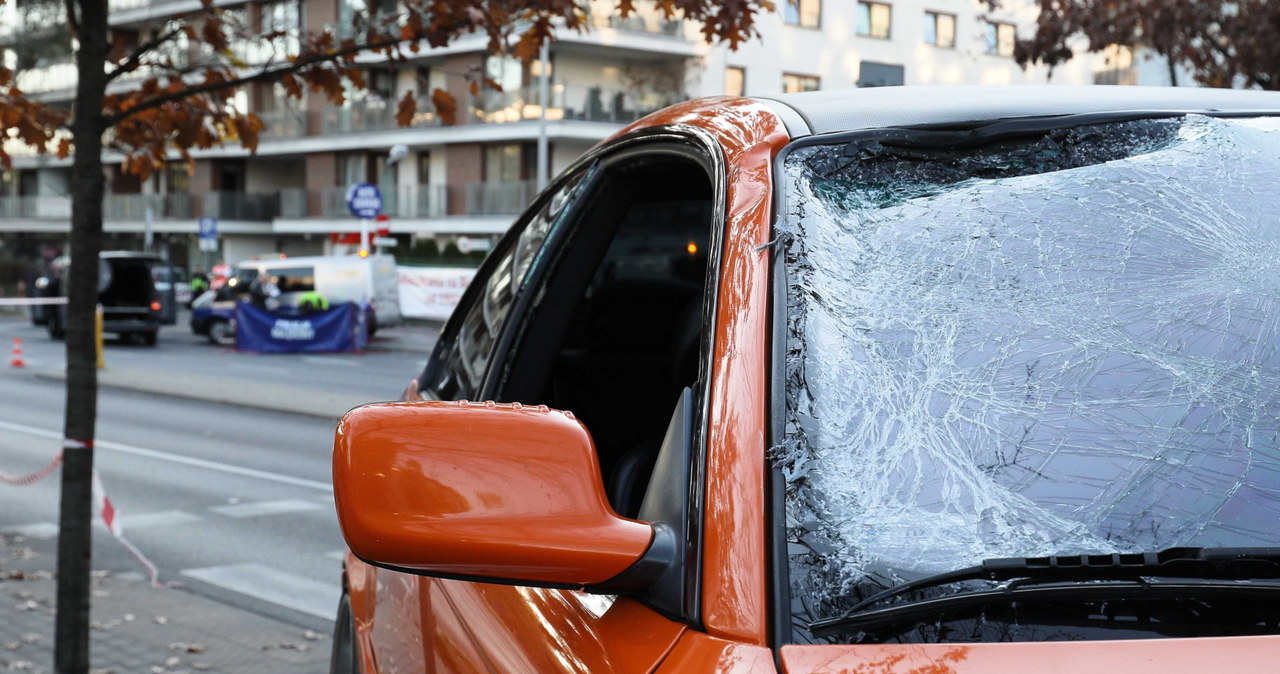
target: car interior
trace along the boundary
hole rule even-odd
[[[573,412],[592,433],[608,495],[619,514],[636,516],[662,440],[682,391],[698,381],[707,263],[713,219],[713,187],[705,167],[686,154],[639,154],[608,164],[599,180],[575,207],[567,224],[548,235],[557,239],[545,249],[555,256],[525,279],[500,279],[501,275],[518,276],[516,254],[499,264],[471,315],[464,318],[458,337],[459,351],[488,348],[493,342],[492,330],[482,330],[484,314],[511,301],[489,302],[494,296],[509,297],[524,281],[529,299],[512,334],[508,359],[497,363],[496,400],[548,406]]]

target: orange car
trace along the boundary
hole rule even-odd
[[[333,672],[860,672],[880,674],[1121,671],[1136,672],[1274,671],[1280,651],[1280,94],[1220,89],[1008,88],[887,89],[693,101],[647,117],[589,152],[543,192],[490,255],[444,330],[425,371],[400,402],[358,407],[343,419],[335,436],[334,483],[339,520],[349,548],[335,638]]]

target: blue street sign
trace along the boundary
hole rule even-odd
[[[381,193],[377,186],[371,183],[355,183],[349,187],[346,197],[346,203],[351,213],[356,216],[363,219],[373,219],[382,211],[383,203]]]
[[[213,217],[200,217],[198,223],[199,239],[218,239],[217,224],[217,219]]]

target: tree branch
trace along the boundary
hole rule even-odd
[[[188,97],[240,86],[268,79],[285,73],[296,72],[307,67],[323,63],[336,61],[347,55],[394,46],[405,41],[398,37],[394,37],[319,54],[292,62],[277,68],[270,69],[266,68],[256,73],[233,79],[192,86],[175,92],[167,93],[145,101],[120,113],[106,116],[107,126],[113,126],[138,113],[165,105],[170,102]]]
[[[79,22],[75,11],[76,7],[76,0],[64,0],[68,26],[71,34],[76,40],[80,40]]]
[[[183,32],[180,26],[175,28],[137,47],[127,60],[120,64],[106,76],[106,81],[109,83],[121,75],[134,70],[140,65],[142,57],[161,46]]]

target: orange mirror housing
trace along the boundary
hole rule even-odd
[[[373,404],[346,413],[334,434],[333,477],[338,519],[348,545],[357,556],[376,565],[426,575],[559,587],[595,586],[618,576],[644,557],[655,535],[651,525],[617,516],[607,501],[590,433],[569,413],[511,404],[428,401]]]

